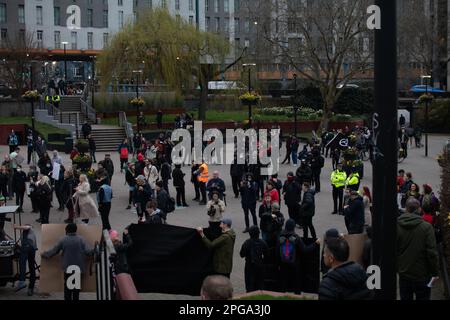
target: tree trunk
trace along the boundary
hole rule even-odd
[[[208,84],[202,83],[200,85],[200,100],[198,114],[198,119],[203,121],[206,120],[206,110],[208,103]]]
[[[330,122],[331,122],[332,118],[332,114],[335,102],[336,96],[334,91],[332,90],[328,90],[327,94],[323,95],[324,97],[323,116],[321,122],[317,131],[319,133],[326,131],[328,131]]]

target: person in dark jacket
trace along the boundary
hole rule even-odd
[[[288,262],[280,259],[279,273],[280,275],[280,286],[282,292],[287,292],[292,291],[296,294],[301,294],[300,271],[300,263],[301,255],[312,253],[320,244],[320,239],[310,245],[306,246],[300,237],[295,232],[296,221],[290,219],[286,221],[285,228],[281,233],[279,237],[279,241],[280,255],[286,254],[283,247],[286,242],[290,242],[294,245],[292,255],[293,253],[293,259]]]
[[[66,236],[61,239],[53,248],[41,254],[42,257],[47,259],[52,257],[61,252],[62,254],[62,267],[64,274],[64,297],[66,301],[75,301],[79,300],[79,294],[80,290],[76,289],[69,289],[67,285],[67,280],[74,274],[69,272],[68,267],[77,266],[82,274],[87,270],[85,270],[86,264],[85,257],[92,255],[93,251],[89,246],[84,238],[76,234],[77,228],[76,224],[71,223],[66,226]]]
[[[332,238],[327,240],[323,257],[325,265],[330,269],[321,281],[319,288],[319,300],[368,300],[372,298],[372,295],[366,284],[368,276],[365,270],[358,264],[352,261],[348,261],[349,257],[350,251],[347,241],[342,238]]]
[[[241,181],[240,187],[241,199],[241,204],[244,212],[246,228],[245,227],[244,233],[247,233],[249,229],[249,213],[251,213],[253,220],[253,225],[257,225],[256,209],[256,205],[258,196],[258,184],[253,180],[253,176],[251,173],[247,173],[245,181]]]
[[[328,230],[327,230],[324,237],[324,245],[322,249],[321,258],[321,273],[324,275],[331,269],[325,265],[324,258],[323,259],[324,254],[324,250],[327,243],[330,239],[334,239],[342,237],[341,236],[338,230],[333,228]]]
[[[32,207],[32,213],[39,213],[38,206],[36,195],[37,184],[39,173],[38,175],[37,169],[35,165],[30,165],[30,170],[27,175],[27,180],[29,183],[29,197],[31,201]],[[1,173],[0,171],[0,175],[1,177]]]
[[[240,251],[240,256],[245,259],[245,283],[247,292],[251,292],[259,290],[263,290],[264,282],[264,260],[266,256],[268,251],[268,247],[265,241],[259,238],[260,232],[258,226],[252,226],[249,230],[250,239],[246,240],[243,244]]]
[[[162,128],[163,112],[160,110],[159,109],[156,116],[157,128],[160,129]]]
[[[17,168],[13,176],[13,182],[12,184],[16,199],[16,205],[19,206],[18,211],[19,212],[24,212],[23,209],[23,204],[24,196],[26,189],[26,184],[27,178],[26,173],[22,171],[22,166],[17,164]]]
[[[62,185],[64,181],[64,176],[65,168],[62,164],[60,167],[59,174],[58,178],[53,180],[54,182],[54,191],[59,204],[58,211],[64,211],[64,203],[61,197],[61,193]]]
[[[192,160],[191,171],[191,183],[193,183],[195,192],[195,198],[191,200],[196,201],[200,201],[200,192],[199,183],[197,177],[197,173],[200,167],[200,164],[198,164],[193,161]]]
[[[42,157],[38,160],[38,166],[42,175],[46,175],[47,176],[52,172],[53,168],[50,157],[49,157],[47,153],[44,153]]]
[[[289,135],[288,138],[286,140],[286,154],[285,158],[282,162],[282,164],[286,164],[284,163],[290,164],[291,162],[291,145],[292,139]]]
[[[280,207],[278,203],[273,203],[271,206],[271,210],[266,209],[262,210],[260,209],[260,227],[262,234],[262,239],[266,242],[269,247],[273,247],[276,246],[278,237],[282,229],[285,220],[283,215],[280,211]],[[267,201],[271,201],[268,198],[266,201],[266,207],[268,207]]]
[[[207,192],[208,190],[208,197],[210,201],[212,198],[212,194],[213,192],[217,192],[219,193],[219,197],[222,201],[224,198],[224,194],[225,190],[226,190],[224,181],[219,177],[219,173],[218,171],[214,171],[211,179],[207,182],[206,187]]]
[[[21,240],[19,258],[19,267],[20,271],[19,278],[19,282],[15,291],[18,291],[26,287],[25,283],[26,275],[27,263],[28,261],[29,277],[28,296],[32,296],[34,292],[34,288],[36,277],[36,271],[35,254],[37,250],[37,243],[36,236],[31,225],[27,224],[28,225],[20,226],[14,225],[14,229],[21,230]]]
[[[157,200],[152,200],[147,203],[147,205],[145,215],[146,219],[145,223],[148,224],[166,224],[167,218],[167,214],[163,211],[159,209],[158,208]]]
[[[439,272],[439,259],[434,232],[433,226],[424,220],[421,216],[420,202],[416,198],[411,198],[406,201],[406,213],[402,214],[398,219],[397,228],[397,269],[398,267],[400,294],[401,300],[413,300],[415,295],[416,300],[430,300],[431,292],[431,287],[438,278]]]
[[[0,192],[6,200],[9,196],[8,189],[9,179],[9,175],[8,171],[5,166],[2,165],[0,169]]]
[[[171,166],[168,161],[166,156],[163,156],[162,159],[162,163],[160,172],[160,176],[163,183],[163,186],[167,193],[168,194],[170,194],[169,189],[169,180],[172,179],[171,174],[172,174],[172,170]]]
[[[110,230],[109,234],[115,249],[114,266],[114,270],[116,276],[123,273],[131,274],[130,266],[129,265],[127,256],[130,248],[132,247],[133,243],[132,239],[129,233],[128,228],[125,228],[123,234],[123,241],[120,241],[118,232],[114,230]]]
[[[298,224],[299,220],[299,204],[301,200],[301,195],[302,187],[298,183],[295,178],[293,172],[288,172],[287,179],[284,184],[283,189],[284,200],[286,205],[288,208],[288,212],[289,218],[295,220]]]
[[[315,229],[313,225],[312,220],[315,214],[315,191],[311,189],[310,184],[306,182],[303,185],[303,197],[302,202],[300,206],[300,214],[301,224],[303,227],[303,238],[308,240],[308,229],[310,230],[312,239],[317,239]]]
[[[239,198],[239,194],[240,182],[241,182],[245,172],[245,164],[238,164],[237,161],[238,163],[237,156],[236,158],[235,156],[234,161],[231,165],[230,170],[230,174],[232,182],[232,186],[235,197],[235,198]]]
[[[52,195],[52,191],[50,183],[48,176],[42,176],[39,181],[37,185],[37,193],[38,205],[40,214],[40,218],[36,221],[43,224],[49,224],[49,215],[51,204]]]
[[[173,181],[173,186],[175,187],[176,191],[176,198],[177,206],[179,207],[183,206],[184,207],[189,207],[187,203],[186,204],[185,191],[185,183],[184,179],[185,173],[184,174],[182,170],[180,164],[176,164],[174,169],[172,173]]]
[[[311,162],[312,178],[312,184],[315,188],[315,193],[319,193],[321,189],[320,180],[321,171],[324,166],[325,160],[325,158],[320,154],[320,150],[318,149],[313,149],[312,154]]]
[[[312,183],[311,182],[312,175],[312,171],[311,169],[307,163],[306,160],[301,160],[301,164],[299,168],[297,169],[296,173],[296,177],[297,183],[301,186],[302,186],[304,182]]]
[[[74,218],[75,214],[73,200],[74,190],[76,186],[76,184],[73,176],[73,172],[70,170],[66,170],[64,173],[64,178],[61,189],[61,199],[65,207],[67,208],[68,212],[68,218],[63,222],[68,223],[73,223]]]
[[[95,152],[96,154],[96,144],[94,139],[91,134],[90,136],[89,134],[88,138],[89,148],[90,155],[93,160],[93,164],[94,163],[98,162],[96,160]]]
[[[165,211],[167,206],[167,202],[168,202],[170,197],[166,190],[165,191],[163,183],[162,181],[158,181],[156,184],[156,192],[157,208],[163,211]]]
[[[364,229],[365,219],[365,215],[363,199],[357,191],[351,191],[349,200],[348,205],[344,207],[344,214],[346,227],[349,234],[359,234],[363,233]]]
[[[136,184],[135,188],[133,192],[133,204],[136,208],[139,219],[142,220],[146,206],[147,202],[151,200],[153,192],[152,191],[144,176],[140,175],[136,178]]]
[[[103,230],[111,230],[111,226],[109,220],[109,216],[111,208],[111,202],[113,194],[111,186],[109,184],[109,177],[106,175],[97,181],[99,186],[100,186],[97,195],[98,208],[101,218],[102,222]]]
[[[99,162],[107,172],[109,176],[110,181],[112,181],[112,179],[114,172],[114,165],[112,160],[110,154],[105,154],[105,159]]]
[[[81,130],[83,135],[84,139],[87,139],[90,134],[91,134],[92,130],[92,129],[91,125],[87,122],[85,122],[82,126]]]
[[[125,178],[127,185],[128,183],[129,191],[129,199],[128,203],[127,210],[131,209],[131,206],[133,198],[133,194],[135,190],[136,186],[136,175],[135,168],[134,164],[129,163],[125,173]]]

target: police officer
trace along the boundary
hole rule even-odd
[[[334,208],[332,214],[342,213],[343,211],[343,191],[346,183],[347,177],[346,173],[342,170],[342,166],[343,165],[339,164],[336,170],[332,172],[331,177],[331,182],[333,190],[332,192],[333,196]],[[338,204],[338,200],[339,202],[339,207]]]
[[[57,94],[53,96],[52,99],[53,105],[57,108],[59,108],[59,104],[61,100],[59,94]]]
[[[358,172],[352,172],[348,177],[346,180],[346,185],[350,190],[357,191],[359,190],[360,182],[360,177]]]

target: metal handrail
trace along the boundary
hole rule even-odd
[[[127,140],[128,138],[129,143],[132,147],[134,153],[134,147],[132,142],[133,134],[133,127],[131,123],[129,122],[128,122],[126,113],[124,111],[120,111],[118,117],[119,121],[119,125],[120,127],[124,128],[126,134]]]
[[[85,116],[88,119],[94,122],[95,123],[97,119],[96,120],[97,116],[96,111],[89,103],[89,97],[90,87],[95,84],[94,83],[92,79],[91,81],[93,82],[87,82],[84,88],[83,93],[80,99],[81,107],[81,111]]]

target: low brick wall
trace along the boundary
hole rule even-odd
[[[9,134],[10,134],[12,130],[14,130],[19,139],[19,144],[22,145],[26,145],[26,135],[28,126],[24,124],[2,124],[4,125],[0,125],[0,144],[3,145],[7,145]]]

